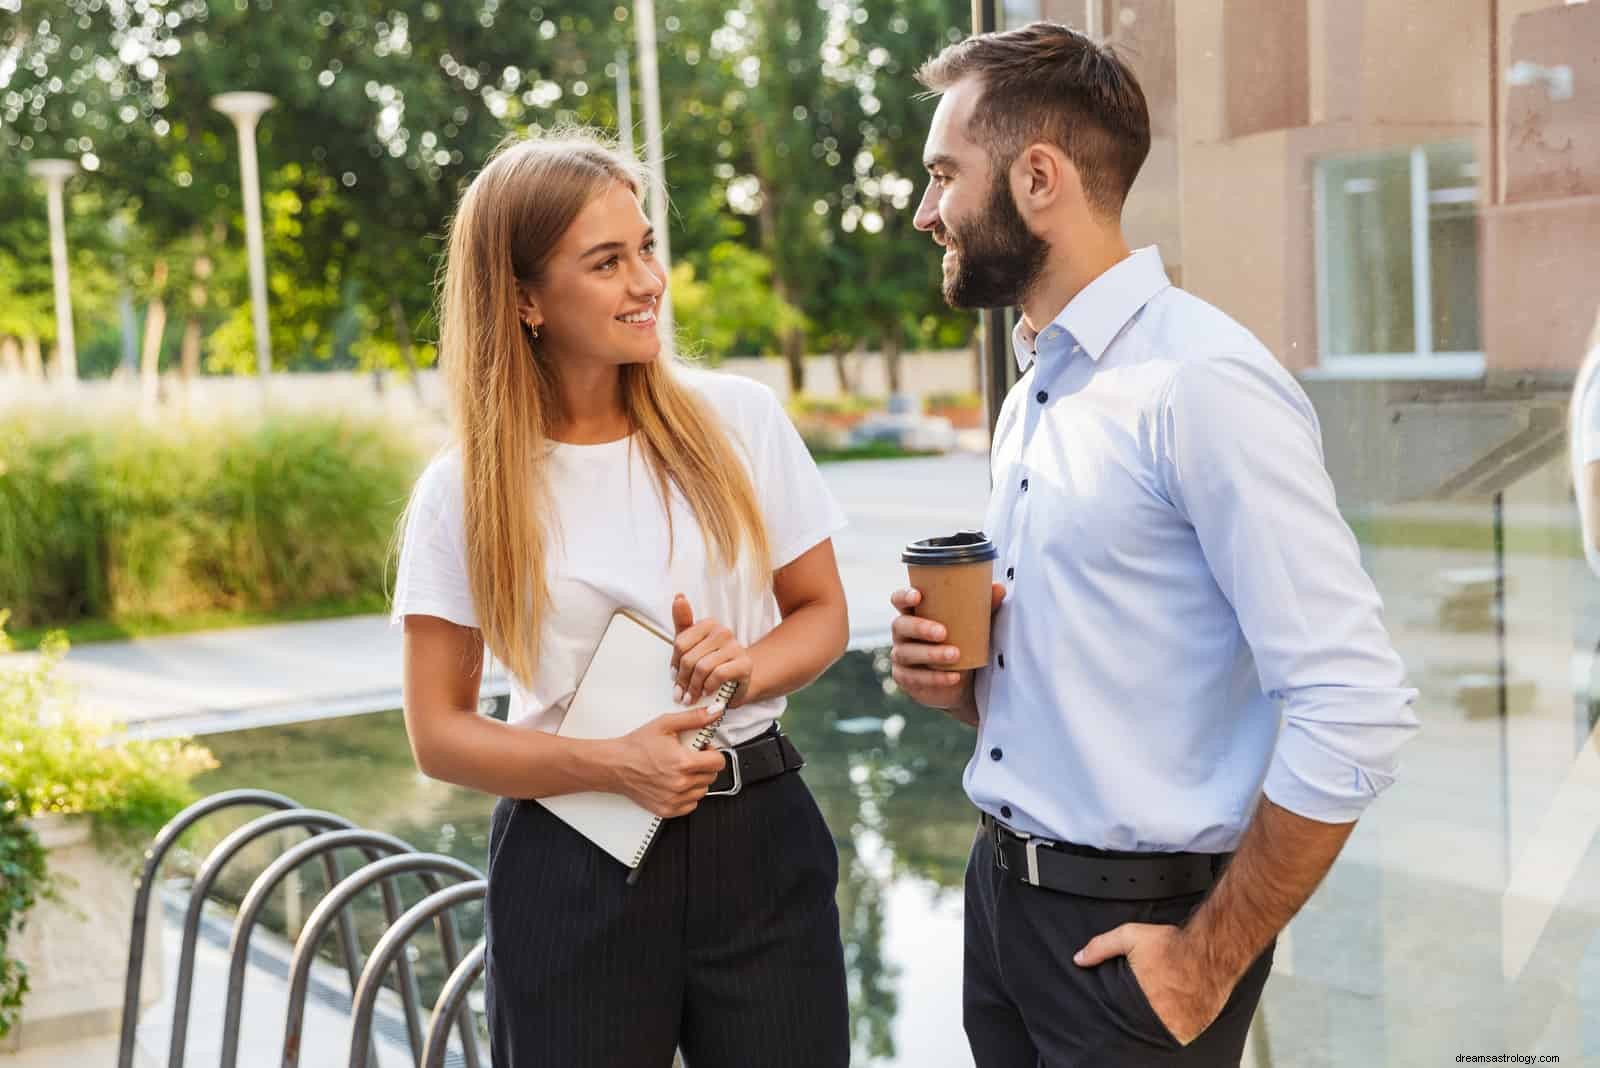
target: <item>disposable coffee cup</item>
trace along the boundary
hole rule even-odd
[[[951,667],[956,671],[982,667],[988,663],[992,597],[993,563],[998,554],[994,545],[982,531],[963,531],[951,536],[927,539],[910,543],[903,552],[902,561],[907,565],[910,584],[923,595],[914,615],[943,623],[948,633],[944,644],[955,645],[960,657]]]

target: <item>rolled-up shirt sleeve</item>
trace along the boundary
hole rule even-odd
[[[1399,748],[1416,729],[1415,690],[1405,686],[1404,669],[1383,625],[1381,599],[1360,561],[1358,544],[1337,508],[1334,487],[1326,470],[1315,411],[1297,382],[1265,352],[1190,359],[1174,373],[1160,413],[1162,490],[1193,526],[1211,573],[1235,613],[1265,692],[1281,709],[1280,733],[1262,789],[1273,802],[1302,816],[1327,823],[1353,822],[1397,774]]]

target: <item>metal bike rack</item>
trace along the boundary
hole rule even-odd
[[[281,1068],[297,1068],[303,1039],[305,1002],[317,949],[331,924],[346,916],[346,907],[367,887],[400,874],[429,872],[461,878],[463,882],[427,897],[396,923],[405,923],[417,908],[464,885],[482,885],[482,873],[456,858],[435,854],[407,853],[387,857],[360,868],[331,889],[314,908],[296,942],[290,963],[289,992]],[[360,1038],[364,1061],[370,1042],[372,1009],[369,1005],[364,1017],[357,1007],[351,1047],[354,1051]],[[478,1065],[477,1045],[464,1016],[460,1021],[465,1056],[471,1068]],[[376,947],[360,978],[352,984],[358,1007],[362,983],[372,973],[380,951]],[[381,968],[373,979],[372,1000],[376,1000],[376,985],[382,974]],[[435,1016],[434,1026],[448,1030],[448,1023]],[[414,925],[397,944],[403,945],[416,930]],[[395,929],[393,924],[378,945],[383,946]],[[421,1051],[421,1036],[412,1046],[414,1055]],[[441,939],[446,937],[447,925],[441,927]],[[435,917],[437,910],[424,917]]]
[[[225,868],[252,842],[285,830],[305,830],[312,836],[283,851],[255,877],[241,904],[231,934],[220,1068],[234,1068],[238,1055],[251,938],[272,893],[305,863],[321,862],[328,884],[295,943],[290,968],[290,994],[282,1063],[287,1068],[298,1064],[312,966],[330,928],[337,926],[339,957],[350,983],[353,1025],[350,1064],[376,1068],[372,1031],[379,991],[387,974],[395,973],[412,1060],[421,1068],[444,1068],[451,1029],[459,1031],[462,1061],[469,1068],[480,1068],[481,1057],[466,994],[484,970],[485,948],[481,940],[463,956],[455,909],[484,897],[486,884],[480,871],[460,859],[420,852],[396,836],[362,829],[336,814],[304,808],[285,795],[259,790],[231,790],[196,801],[162,828],[147,851],[135,900],[117,1068],[132,1068],[149,912],[160,867],[181,836],[202,819],[228,809],[249,806],[274,810],[232,831],[205,857],[190,889],[184,920],[167,1068],[178,1068],[184,1063],[197,951],[204,905]],[[421,998],[408,950],[411,938],[432,920],[448,974],[425,1030]],[[375,885],[379,888],[386,928],[363,967],[351,907],[363,890]],[[426,896],[402,913],[397,881],[404,875],[416,876]],[[343,874],[336,854],[353,849],[365,859],[349,876]]]
[[[484,900],[487,888],[486,880],[479,879],[455,885],[432,894],[416,904],[388,929],[375,947],[360,977],[355,996],[349,1063],[352,1068],[363,1068],[368,1057],[371,1043],[371,1024],[379,987],[391,963],[404,958],[407,943],[421,926],[461,904]],[[473,1049],[472,1042],[467,1042],[466,1049]]]
[[[182,834],[203,818],[232,807],[253,806],[284,810],[299,808],[298,803],[281,794],[259,790],[231,790],[206,797],[185,808],[160,830],[147,851],[135,898],[119,1043],[118,1068],[132,1068],[133,1062],[149,908],[155,885],[155,877],[165,857]]]
[[[449,1033],[449,1021],[456,1018],[472,985],[484,970],[486,945],[481,940],[456,967],[442,989],[434,1008],[433,1021],[423,1053],[423,1068],[443,1068]],[[475,1043],[469,1045],[463,1032],[464,1048],[475,1048]]]
[[[184,1062],[197,942],[204,902],[223,869],[246,846],[260,837],[276,831],[295,828],[317,831],[355,829],[349,821],[331,813],[301,808],[272,813],[258,818],[231,833],[211,851],[202,865],[193,885],[185,917],[178,975],[174,988],[174,1010],[167,1068],[182,1068]],[[354,982],[358,972],[358,951],[353,924],[348,917],[341,917],[340,944],[343,961]],[[328,853],[323,859],[330,885],[343,877],[335,857]]]
[[[230,961],[219,1068],[235,1068],[237,1057],[244,985],[250,937],[271,892],[293,871],[309,860],[341,848],[359,848],[371,862],[386,854],[415,852],[413,847],[396,837],[377,832],[354,829],[318,834],[283,853],[258,876],[240,906],[230,944]],[[402,995],[409,1031],[414,1035],[421,1031],[414,979],[407,960],[402,963]],[[399,899],[392,881],[383,881],[381,890],[386,922],[391,925],[401,913]],[[427,886],[430,891],[438,889],[436,881]]]

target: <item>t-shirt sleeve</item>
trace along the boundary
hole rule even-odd
[[[774,570],[786,565],[847,526],[846,516],[827,485],[793,423],[771,390],[762,386],[757,414],[760,424],[752,438],[756,444],[753,465],[756,492],[767,526]]]
[[[471,595],[466,566],[462,488],[451,462],[439,459],[419,477],[408,511],[394,590],[391,620],[395,624],[408,615],[427,615],[442,618],[462,626],[477,628],[478,622]]]

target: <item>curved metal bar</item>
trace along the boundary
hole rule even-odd
[[[367,1059],[371,1046],[371,1019],[384,973],[397,956],[403,954],[406,944],[417,929],[438,915],[460,904],[475,900],[482,900],[487,890],[487,881],[480,878],[469,882],[459,883],[428,896],[408,910],[396,923],[388,928],[369,956],[358,984],[352,1011],[353,1016],[349,1063],[352,1068],[361,1068]]]
[[[477,1044],[476,1036],[470,1025],[471,1016],[465,1009],[464,1001],[473,984],[484,970],[486,943],[480,940],[449,976],[436,1002],[426,1044],[423,1051],[422,1068],[443,1068],[451,1025],[458,1021],[464,1056],[470,1061],[476,1060]]]
[[[230,945],[230,961],[223,1024],[223,1042],[219,1059],[219,1068],[234,1068],[237,1061],[244,981],[246,976],[249,944],[255,926],[271,894],[288,875],[307,861],[342,848],[360,848],[370,860],[377,860],[385,853],[414,853],[414,848],[399,838],[379,832],[355,829],[319,834],[298,844],[282,854],[257,877],[242,902],[236,918]],[[397,910],[385,918],[391,923],[399,916]],[[330,880],[330,888],[342,880]]]
[[[311,968],[317,949],[328,928],[354,898],[369,886],[400,874],[432,872],[482,882],[482,872],[455,858],[438,854],[409,853],[385,858],[362,867],[343,880],[326,894],[313,910],[295,944],[290,967],[288,1005],[282,1061],[282,1068],[297,1068],[303,1031],[303,1017]]]
[[[192,887],[185,919],[183,941],[174,993],[173,1027],[169,1049],[168,1068],[182,1068],[185,1054],[190,999],[193,982],[195,947],[205,900],[224,867],[248,844],[263,835],[287,828],[297,827],[314,831],[354,829],[350,821],[328,812],[299,808],[262,816],[237,829],[216,846],[204,861]],[[341,933],[341,942],[345,944],[347,961],[353,962],[356,957],[354,930],[347,923]]]
[[[440,942],[447,972],[453,973],[462,960],[455,913],[448,911],[439,915],[438,920]],[[463,1055],[466,1068],[481,1068],[479,1053],[475,1039],[469,1040],[468,1017],[462,1014]],[[405,964],[410,955],[402,955],[400,963]],[[437,891],[437,887],[430,887],[430,891]],[[413,1051],[422,1047],[414,1046]]]
[[[150,905],[157,871],[168,853],[182,834],[201,819],[230,807],[257,806],[287,810],[300,808],[299,802],[272,791],[241,789],[220,792],[198,800],[173,817],[157,834],[146,852],[134,903],[127,971],[125,981],[117,1068],[132,1068],[136,1038],[140,992]]]

